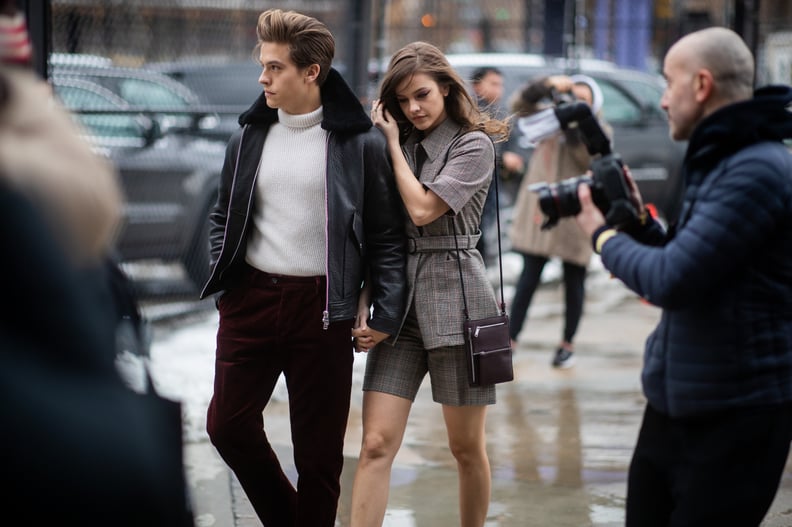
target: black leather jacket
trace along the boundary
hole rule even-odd
[[[394,180],[383,134],[372,126],[360,103],[336,70],[331,70],[321,89],[323,111],[322,127],[329,132],[326,175],[327,201],[327,254],[328,292],[326,321],[347,320],[356,317],[358,297],[364,279],[368,274],[374,313],[369,325],[374,329],[393,335],[397,332],[404,312],[406,295],[404,213]],[[211,275],[201,294],[201,298],[233,287],[245,262],[247,236],[252,224],[251,217],[255,204],[254,193],[258,165],[269,126],[277,120],[277,110],[267,107],[263,94],[238,120],[243,127],[233,135],[228,145],[216,204],[210,215]]]

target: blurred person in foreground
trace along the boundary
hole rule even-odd
[[[668,85],[660,102],[668,115],[671,138],[689,141],[683,166],[686,188],[680,219],[666,232],[646,215],[632,179],[633,199],[641,218],[617,231],[606,223],[600,211],[592,202],[589,186],[580,185],[578,194],[582,209],[577,218],[608,270],[646,300],[662,308],[661,321],[646,342],[642,382],[647,404],[629,472],[625,523],[629,527],[712,525],[759,526],[773,500],[786,462],[792,436],[792,156],[782,141],[792,137],[792,87],[770,86],[753,91],[754,60],[747,46],[734,31],[723,28],[709,28],[686,35],[669,49],[662,67]]]
[[[111,311],[92,304],[110,300],[109,291],[99,276],[120,220],[121,196],[112,166],[93,153],[70,116],[53,98],[50,86],[33,72],[30,63],[32,51],[24,18],[10,2],[5,2],[0,11],[0,72],[2,76],[0,119],[0,183],[4,185],[7,198],[21,207],[29,207],[40,219],[34,222],[47,230],[46,241],[32,236],[22,237],[23,245],[10,243],[10,239],[21,234],[5,224],[4,235],[8,237],[7,257],[3,259],[5,287],[8,302],[4,303],[2,322],[7,331],[24,333],[24,339],[34,342],[37,349],[65,367],[85,367],[111,373],[113,369],[115,333]],[[32,258],[25,250],[50,252],[52,259]]]
[[[180,415],[176,406],[168,405],[166,418],[160,403],[129,390],[115,367],[117,308],[106,278],[105,264],[120,217],[121,197],[113,168],[93,153],[72,118],[52,97],[50,87],[30,70],[30,46],[23,17],[7,2],[0,9],[0,211],[3,227],[0,231],[0,245],[6,249],[0,267],[4,300],[0,318],[0,419],[4,427],[0,439],[0,462],[3,467],[3,513],[10,518],[23,518],[32,525],[70,524],[87,526],[116,525],[192,526],[182,468]],[[168,446],[162,444],[163,434],[168,434]],[[177,426],[163,431],[166,422]]]
[[[321,21],[295,12],[275,9],[263,12],[257,21],[258,55],[262,70],[259,80],[264,92],[239,119],[242,128],[230,139],[220,184],[218,201],[210,215],[212,272],[201,297],[223,291],[217,302],[220,315],[215,366],[214,393],[208,410],[207,429],[210,439],[236,475],[264,526],[332,527],[335,523],[343,461],[343,447],[351,396],[353,357],[352,330],[364,281],[374,310],[368,323],[375,343],[397,332],[404,311],[405,275],[404,221],[385,142],[340,74],[331,67],[335,46],[333,36]],[[282,373],[285,377],[289,400],[294,461],[298,476],[296,488],[290,483],[267,437],[262,414]]]
[[[562,261],[563,273],[565,315],[562,337],[551,359],[551,365],[556,368],[571,368],[575,362],[573,341],[583,314],[586,274],[592,251],[588,237],[580,231],[573,218],[563,218],[551,229],[542,229],[543,218],[537,194],[530,189],[532,185],[542,182],[556,184],[566,179],[578,177],[587,171],[592,159],[577,127],[572,127],[539,141],[529,161],[528,171],[521,184],[514,209],[510,233],[512,249],[523,257],[523,268],[517,282],[510,312],[510,335],[515,349],[518,337],[523,328],[534,294],[540,284],[543,270],[552,257]],[[609,134],[609,128],[601,116],[602,95],[596,81],[585,75],[555,75],[539,79],[529,84],[516,94],[511,105],[516,119],[533,115],[545,109],[565,102],[582,101],[589,105],[605,131]],[[522,133],[518,126],[515,134]]]
[[[407,257],[408,309],[395,340],[377,345],[365,324],[356,326],[357,350],[368,352],[363,388],[363,434],[360,456],[353,486],[351,526],[356,527],[381,527],[387,507],[392,463],[401,446],[410,410],[425,376],[430,375],[433,400],[441,404],[451,452],[457,462],[461,526],[480,527],[485,523],[490,498],[491,476],[487,454],[485,428],[487,406],[496,403],[495,385],[469,386],[463,331],[464,314],[474,319],[497,315],[498,305],[482,259],[476,247],[481,215],[495,164],[493,139],[504,139],[508,132],[507,124],[482,113],[468,93],[464,83],[438,48],[424,41],[407,44],[393,55],[371,112],[373,122],[384,135],[394,165],[392,174],[408,216],[405,224],[410,250]],[[363,304],[359,318],[365,321],[367,306]],[[463,293],[470,313],[463,310]],[[460,280],[464,272],[464,294]]]

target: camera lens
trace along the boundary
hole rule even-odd
[[[538,200],[540,208],[545,217],[544,222],[540,228],[547,229],[557,224],[560,217],[557,205],[557,190],[553,187],[546,183],[537,183],[529,187],[530,190],[538,194]]]
[[[542,226],[543,230],[549,228],[557,224],[560,218],[577,215],[581,209],[577,193],[578,184],[591,184],[591,178],[583,176],[580,177],[574,178],[562,181],[554,185],[546,183],[541,183],[531,186],[530,189],[538,194],[539,205],[542,212],[545,216],[545,221]]]

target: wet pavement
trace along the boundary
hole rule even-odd
[[[515,353],[515,381],[498,387],[498,403],[490,408],[487,419],[488,449],[493,476],[492,499],[486,527],[548,526],[567,527],[607,527],[623,525],[627,470],[644,406],[639,377],[644,339],[657,322],[659,310],[640,301],[604,273],[591,277],[585,313],[576,340],[577,364],[569,370],[554,370],[549,363],[561,331],[562,289],[554,284],[540,288]],[[448,448],[440,406],[432,402],[427,379],[413,407],[403,445],[394,464],[388,510],[383,527],[431,527],[459,525],[456,467]],[[186,444],[186,461],[199,527],[251,527],[260,525],[238,484],[205,440]],[[350,496],[361,434],[361,369],[358,364],[345,449],[346,457],[337,527],[349,526]],[[276,402],[265,411],[266,426],[291,477],[296,476],[291,464],[287,402]],[[776,500],[762,527],[792,526],[792,466],[788,465]]]

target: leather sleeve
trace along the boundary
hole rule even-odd
[[[376,330],[393,335],[398,332],[406,307],[407,282],[406,273],[406,246],[404,209],[396,186],[391,163],[388,155],[384,138],[378,130],[372,130],[364,150],[365,160],[363,222],[364,226],[367,260],[366,265],[369,271],[371,291],[371,299],[374,310],[369,325]]]
[[[239,152],[244,128],[234,133],[227,146],[224,163],[221,173],[221,178],[219,183],[217,200],[209,215],[210,227],[209,231],[210,251],[210,268],[214,267],[219,257],[222,247],[228,214],[228,210],[236,167],[238,162]]]

